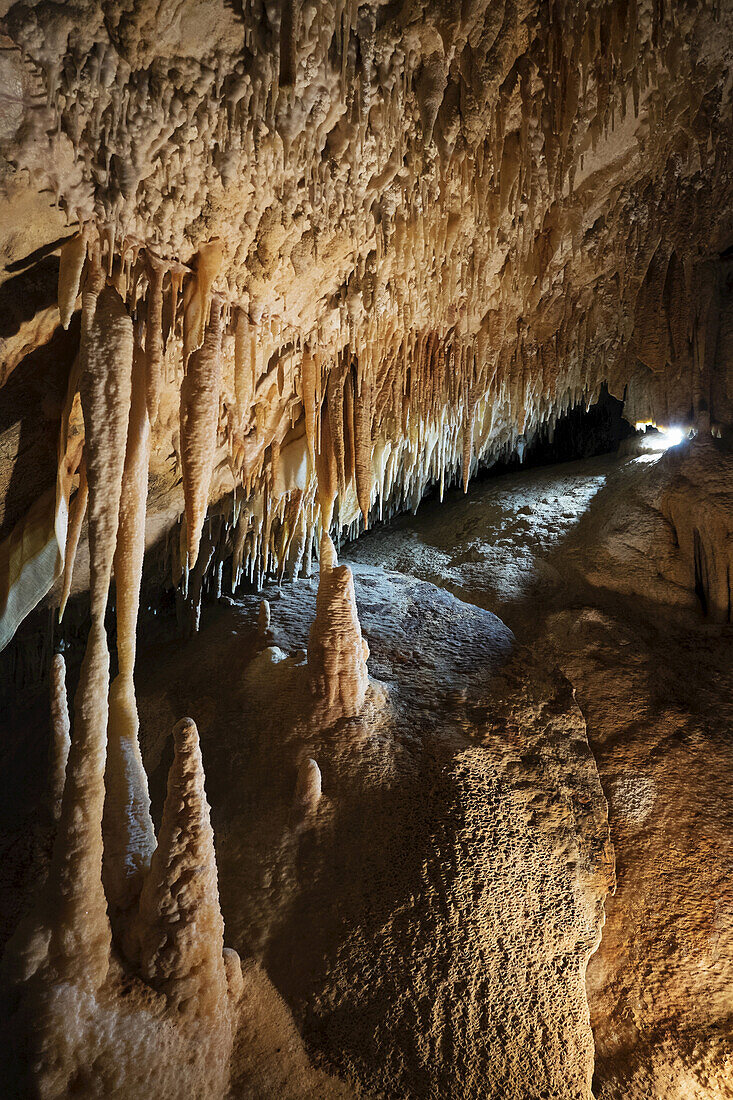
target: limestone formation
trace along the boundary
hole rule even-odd
[[[324,534],[321,541],[320,572],[315,618],[311,627],[308,642],[308,666],[312,691],[324,708],[326,720],[331,722],[358,715],[363,705],[368,685],[367,663],[369,648],[362,636],[357,610],[352,573],[348,566],[338,566],[334,546],[328,535]]]
[[[590,1100],[592,1048],[584,981],[613,879],[603,796],[571,685],[553,670],[558,643],[543,598],[645,602],[660,616],[701,614],[721,639],[732,614],[733,536],[733,5],[629,0],[362,1],[108,0],[3,0],[0,12],[0,661],[0,702],[52,680],[50,733],[26,714],[30,749],[10,721],[1,769],[10,787],[28,752],[50,753],[42,824],[0,849],[0,898],[12,893],[13,866],[38,867],[39,892],[0,917],[18,926],[5,955],[7,1015],[24,1056],[8,1072],[14,1094],[223,1097],[231,1086],[243,1096],[550,1097]],[[415,538],[396,550],[398,566],[482,605],[469,609],[431,591],[364,572],[359,591],[334,546],[446,492],[502,461],[540,460],[574,414],[611,408],[635,428],[675,429],[689,441],[658,460],[629,452],[618,481],[588,493],[581,519],[533,499],[549,530],[511,556],[521,509],[487,543],[465,515],[445,547]],[[196,723],[179,721],[158,841],[152,821],[165,729],[199,704],[214,776],[261,784],[241,810],[218,779],[212,813],[224,823],[222,905],[248,962],[226,949],[214,840]],[[141,720],[139,680],[160,670],[136,663],[139,635],[165,649],[174,605],[183,664],[197,654],[210,674],[202,699],[164,695],[175,673],[159,674],[155,707]],[[219,601],[221,623],[255,600],[251,633],[213,669],[194,636],[206,623],[205,598]],[[661,1030],[655,1055],[604,1077],[608,1097],[627,1079],[642,1090],[656,1064],[707,1067],[688,1035],[669,1058]],[[515,641],[485,607],[522,621],[526,584],[544,609],[546,632],[495,681]],[[616,1033],[600,1033],[605,1067],[635,1047],[629,1020],[646,1016],[621,990]],[[551,564],[535,555],[537,542],[563,537],[563,553]],[[292,1036],[299,1030],[330,1072],[314,1069]],[[78,685],[70,721],[62,647]],[[282,585],[310,574],[318,557],[318,589]],[[236,710],[237,743],[215,741]],[[576,680],[591,684],[589,647]],[[370,603],[386,583],[395,602]],[[365,607],[376,662],[360,626]]]
[[[306,758],[299,767],[294,799],[294,809],[297,816],[302,820],[315,812],[321,799],[322,789],[322,779],[320,770],[316,761],[311,758]]]
[[[190,719],[182,719],[174,730],[174,760],[169,777],[167,797],[158,841],[140,899],[140,967],[142,975],[156,989],[165,994],[169,1004],[179,1011],[213,1016],[226,1010],[227,984],[223,953],[224,928],[219,905],[216,863],[196,724]]]
[[[129,910],[137,901],[143,876],[149,866],[155,840],[149,805],[148,785],[138,742],[138,722],[133,675],[135,663],[137,624],[144,549],[145,519],[150,431],[146,395],[146,363],[139,345],[135,348],[132,371],[132,389],[114,566],[116,609],[118,673],[110,688],[108,742],[105,781],[106,792],[103,824],[105,889],[112,911]]]
[[[731,228],[729,60],[721,46],[732,28],[729,6],[662,11],[641,5],[507,7],[485,0],[463,11],[423,4],[420,16],[367,4],[358,10],[340,2],[304,14],[290,3],[277,12],[185,0],[175,20],[151,3],[106,22],[99,0],[88,0],[81,39],[74,13],[50,4],[10,4],[5,20],[9,66],[23,90],[4,143],[13,202],[30,201],[26,175],[54,194],[71,230],[62,243],[57,295],[62,326],[69,326],[84,272],[99,251],[116,289],[144,329],[149,415],[154,429],[151,473],[170,494],[182,472],[191,569],[207,507],[231,493],[267,497],[268,522],[243,545],[243,576],[301,566],[332,521],[354,534],[377,501],[382,515],[417,503],[431,483],[469,482],[477,465],[524,447],[572,405],[594,401],[603,383],[626,400],[630,419],[718,427],[730,418],[730,293],[725,275]],[[304,475],[279,481],[273,459],[300,420],[309,456]],[[52,330],[28,319],[7,354],[6,378]],[[285,514],[289,504],[305,510],[306,551],[292,556]],[[21,260],[22,233],[8,242],[8,264]],[[206,332],[213,299],[222,315]]]
[[[204,338],[190,356],[181,388],[181,456],[186,512],[188,559],[190,569],[196,564],[207,505],[215,452],[219,407],[221,336],[220,301],[214,298]],[[195,334],[195,323],[191,322]]]
[[[53,815],[57,820],[60,815],[67,763],[70,745],[70,721],[68,707],[66,685],[66,666],[62,654],[55,654],[52,664],[51,689],[51,744],[49,777],[50,781],[49,800]]]

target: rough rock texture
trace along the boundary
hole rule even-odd
[[[221,1095],[233,1075],[240,1089],[343,1094],[289,1037],[287,1055],[267,1071],[276,1035],[293,1036],[289,1010],[309,1049],[352,1087],[390,1095],[485,1096],[487,1080],[504,1095],[589,1096],[592,1050],[583,980],[612,880],[603,798],[577,706],[553,662],[568,666],[597,716],[592,646],[577,658],[565,636],[574,604],[635,602],[635,615],[665,602],[666,624],[695,623],[697,601],[720,632],[731,619],[731,425],[733,421],[733,6],[634,0],[365,0],[176,0],[0,1],[0,639],[3,650],[32,611],[78,614],[81,664],[70,747],[58,664],[54,692],[55,761],[45,817],[24,851],[49,877],[7,950],[8,1013],[23,1056],[11,1070],[47,1093]],[[570,486],[571,507],[599,492],[577,532],[554,496],[509,525],[500,504],[499,554],[470,521],[406,564],[485,610],[412,582],[361,571],[366,640],[362,636],[351,569],[336,564],[331,540],[418,505],[428,488],[469,483],[481,464],[524,451],[570,407],[590,404],[605,384],[630,421],[697,431],[691,447],[658,461],[639,455],[605,493],[601,482]],[[149,572],[173,584],[181,634],[200,628],[202,593],[309,573],[318,553],[321,584],[292,596],[279,624],[264,613],[212,744],[226,916],[236,943],[272,977],[288,1008],[269,990],[265,973],[224,950],[214,853],[195,724],[180,726],[157,848],[138,736],[136,634],[145,547]],[[594,989],[601,1089],[644,1089],[657,1071],[662,1087],[717,1088],[727,1046],[709,1058],[699,1046],[722,1019],[728,978],[695,981],[668,941],[652,910],[639,926],[622,884],[616,914],[646,942],[658,995],[649,1008],[617,929]],[[500,608],[534,648],[494,682],[512,638],[485,608]],[[255,1026],[238,998],[272,1012],[257,1057],[234,1034]],[[663,721],[653,695],[659,755],[676,760],[671,729],[693,742],[691,722]],[[24,666],[20,643],[12,683],[50,667],[52,626]],[[119,674],[112,684],[106,618],[114,562]],[[183,685],[165,722],[146,719],[145,747],[181,718]],[[663,662],[641,621],[634,667]],[[624,724],[619,758],[636,767],[640,735]],[[712,862],[695,850],[702,880],[723,891]],[[230,647],[209,673],[213,683],[229,682]],[[649,799],[624,780],[629,818]],[[645,762],[649,783],[674,783],[662,764]],[[621,867],[639,890],[638,846]],[[650,859],[664,866],[664,843],[649,833]],[[615,1003],[609,1031],[597,1022],[604,1002]],[[71,605],[89,588],[89,621]],[[610,637],[622,637],[621,612],[612,610]],[[231,775],[246,721],[243,768]],[[685,998],[704,1000],[710,1012],[687,1012]],[[622,719],[599,706],[602,731]],[[681,792],[674,821],[689,821]],[[488,574],[502,559],[506,584]]]
[[[143,336],[153,436],[149,538],[171,529],[186,499],[188,561],[194,564],[207,502],[234,496],[223,509],[229,552],[243,503],[248,510],[240,555],[254,574],[269,564],[296,572],[334,513],[341,529],[366,523],[370,509],[415,506],[428,483],[469,478],[478,461],[524,447],[539,427],[608,384],[633,420],[717,427],[731,423],[733,180],[731,172],[731,5],[478,0],[474,3],[310,4],[182,0],[172,8],[152,0],[121,7],[98,0],[5,2],[2,14],[5,119],[0,141],[7,212],[0,238],[5,314],[0,381],[19,390],[21,414],[0,428],[0,535],[36,530],[26,510],[52,483],[51,471],[32,462],[41,437],[55,432],[59,394],[39,376],[49,355],[73,362],[75,298],[95,251]],[[204,339],[212,295],[222,304],[222,325]],[[34,587],[41,600],[58,572],[50,562]],[[178,537],[168,566],[176,583],[184,566]],[[1,580],[0,606],[16,579],[13,570]],[[32,545],[52,545],[47,521]]]
[[[613,857],[608,841],[605,806],[580,713],[565,678],[524,651],[513,657],[513,636],[495,616],[459,601],[432,586],[361,566],[353,571],[360,622],[370,645],[371,683],[360,716],[325,727],[317,700],[311,702],[304,650],[317,601],[313,582],[282,592],[268,588],[274,644],[253,657],[260,598],[253,596],[218,611],[184,650],[171,648],[156,671],[170,686],[162,695],[153,676],[140,679],[139,696],[144,729],[167,722],[171,705],[191,700],[199,709],[217,846],[222,905],[229,941],[263,965],[290,1009],[313,1057],[368,1094],[395,1097],[589,1097],[593,1058],[583,974],[603,926],[603,899],[613,886]],[[303,775],[316,761],[322,794],[302,813]],[[213,683],[221,666],[241,669],[224,694]],[[155,738],[144,745],[151,769],[161,752]],[[260,1095],[277,1094],[271,1084]]]
[[[694,564],[664,514],[671,495],[686,493],[685,523],[708,515],[704,536],[719,556],[727,551],[727,539],[714,541],[718,503],[729,488],[730,450],[702,441],[661,452],[646,449],[619,459],[604,458],[489,480],[468,497],[423,506],[415,519],[403,519],[351,546],[346,557],[353,562],[374,562],[443,584],[469,603],[500,611],[520,639],[560,666],[573,685],[608,802],[619,888],[606,902],[607,919],[600,948],[589,964],[587,986],[596,1051],[595,1095],[603,1100],[698,1100],[730,1096],[733,929],[730,882],[732,806],[730,789],[733,658],[729,625],[702,618],[702,604],[695,594]]]

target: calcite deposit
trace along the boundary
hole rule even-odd
[[[469,478],[477,463],[518,448],[572,404],[592,401],[605,381],[635,420],[719,427],[730,420],[730,290],[726,273],[731,236],[730,5],[526,4],[355,6],[338,0],[304,8],[186,1],[172,11],[153,1],[109,12],[100,0],[72,4],[5,4],[3,19],[7,119],[2,145],[7,212],[3,248],[6,292],[14,315],[4,345],[4,381],[70,322],[97,258],[138,331],[146,366],[154,505],[169,526],[185,498],[184,562],[171,561],[173,576],[194,565],[208,504],[223,508],[231,547],[235,518],[246,508],[240,559],[254,576],[273,563],[296,574],[332,521],[353,532],[372,512],[416,505],[428,484]],[[25,543],[2,572],[7,635],[33,600],[41,600],[63,566],[64,539],[23,584],[21,562],[55,539],[50,507],[41,522],[8,501],[2,514],[3,532]],[[25,499],[47,487],[31,475]],[[57,513],[72,488],[57,487]],[[16,612],[17,585],[29,591]]]
[[[12,1037],[1,1066],[7,1095],[335,1097],[591,1097],[595,1038],[601,1095],[639,1097],[653,1078],[718,1088],[731,1055],[707,1034],[724,1016],[687,1018],[680,992],[663,991],[669,1009],[649,1010],[628,971],[627,945],[640,927],[622,877],[634,863],[628,824],[643,814],[652,789],[616,772],[593,725],[599,710],[593,644],[577,652],[562,639],[579,604],[581,628],[617,636],[626,600],[677,630],[703,617],[725,654],[733,567],[733,7],[727,0],[667,5],[656,0],[125,0],[0,0],[0,700],[8,702],[3,897],[2,1009]],[[685,445],[659,458],[636,436],[606,492],[591,476],[564,510],[516,490],[492,549],[467,517],[427,549],[407,525],[370,539],[379,524],[459,485],[472,507],[477,478],[497,463],[539,459],[569,419],[604,413],[619,423],[676,432]],[[621,809],[621,887],[607,952],[584,982],[616,881],[606,799]],[[342,543],[364,533],[376,572],[338,562]],[[652,688],[647,702],[660,753],[688,724],[658,717]],[[645,960],[651,990],[666,963],[650,935]],[[622,726],[620,759],[636,760],[636,732]],[[716,983],[693,983],[682,964],[673,973],[702,999]],[[205,596],[235,625],[206,623]],[[407,578],[378,572],[392,556]],[[638,661],[661,651],[639,639]],[[39,810],[22,832],[26,804]]]

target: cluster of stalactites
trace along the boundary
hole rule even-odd
[[[61,266],[60,309],[66,324],[82,286],[81,340],[69,389],[78,386],[83,420],[84,501],[88,515],[90,566],[91,625],[75,700],[73,736],[70,742],[62,659],[56,658],[53,670],[51,808],[58,822],[49,876],[36,911],[9,950],[11,970],[24,979],[37,974],[42,982],[64,981],[94,992],[107,978],[114,943],[121,956],[173,1005],[206,1015],[225,1003],[232,962],[225,969],[214,852],[196,729],[190,719],[175,729],[175,755],[161,833],[156,846],[147,785],[138,742],[138,719],[133,679],[139,599],[143,562],[150,440],[150,403],[156,377],[134,307],[135,269],[115,266],[111,246],[105,257],[99,239],[86,232],[80,241],[67,244]],[[206,266],[203,260],[188,295],[184,330],[193,354],[203,346],[217,314],[210,310]],[[112,574],[116,580],[118,676],[110,686],[110,662],[104,620]],[[74,550],[67,545],[67,564]]]
[[[428,6],[420,27],[397,4],[386,19],[378,4],[323,3],[305,12],[288,0],[279,12],[246,6],[233,55],[225,31],[222,44],[157,81],[150,78],[159,36],[164,42],[173,29],[163,12],[124,9],[85,28],[89,37],[67,57],[68,44],[79,39],[73,12],[15,6],[6,29],[45,84],[46,104],[18,160],[40,170],[70,211],[102,209],[117,223],[142,237],[147,224],[157,225],[171,247],[179,250],[188,226],[209,219],[208,200],[212,191],[233,205],[224,215],[242,227],[241,260],[257,250],[256,225],[286,188],[322,232],[332,209],[347,216],[357,245],[376,228],[384,244],[396,230],[390,218],[376,215],[422,202],[421,176],[435,189],[440,170],[453,160],[469,175],[471,153],[478,149],[491,183],[491,216],[495,226],[503,206],[524,217],[564,196],[603,137],[655,96],[651,117],[662,136],[671,85],[693,77],[694,63],[682,46],[693,15],[654,4],[652,19],[640,18],[637,3],[551,4],[538,19],[510,6],[497,20],[496,6],[483,2],[449,12]],[[689,139],[704,148],[708,128],[701,93],[691,95]],[[270,251],[263,248],[252,266],[255,288],[265,279]],[[57,155],[30,162],[32,140],[47,142]]]
[[[245,578],[258,586],[265,575],[297,577],[301,571],[308,575],[323,532],[353,537],[375,516],[381,519],[405,508],[415,510],[430,485],[438,485],[441,496],[447,486],[460,479],[466,489],[473,469],[501,455],[521,454],[534,433],[546,423],[551,431],[557,418],[576,403],[590,404],[598,395],[572,382],[571,368],[547,378],[544,391],[529,371],[518,376],[515,361],[487,355],[487,339],[465,340],[459,349],[435,337],[401,339],[376,362],[343,354],[330,364],[305,349],[294,383],[302,401],[302,415],[284,437],[261,449],[255,474],[245,468],[241,453],[231,455],[239,484],[231,496],[213,509],[203,535],[203,558],[221,594],[224,562],[231,557],[231,591]],[[174,579],[183,574],[187,589],[197,601],[201,593],[201,570],[197,567],[191,579],[186,575],[184,531],[172,540]]]
[[[59,286],[61,320],[68,324],[80,284],[97,256],[133,322],[136,352],[145,368],[146,404],[154,435],[164,387],[180,391],[178,433],[171,429],[185,500],[185,526],[173,556],[173,574],[196,605],[213,561],[220,591],[223,559],[232,555],[232,589],[245,577],[257,584],[264,575],[308,575],[323,530],[353,536],[371,517],[417,506],[427,487],[468,481],[477,465],[523,449],[536,431],[574,404],[594,401],[604,380],[620,396],[629,380],[628,398],[637,419],[670,420],[673,388],[684,392],[675,404],[710,409],[711,318],[716,314],[707,269],[661,247],[653,218],[641,230],[623,206],[603,228],[609,243],[631,223],[631,235],[599,292],[565,292],[584,232],[582,211],[569,200],[544,216],[540,236],[520,235],[521,254],[510,258],[493,282],[485,223],[491,204],[475,203],[476,232],[470,264],[460,258],[460,221],[439,215],[431,202],[395,220],[394,235],[357,267],[308,333],[228,290],[223,242],[208,242],[186,267],[89,225],[63,248]],[[81,453],[78,491],[71,503],[64,584],[65,600],[88,493],[86,453]],[[492,172],[477,159],[474,172],[446,166],[446,194],[456,188],[470,206]],[[667,220],[689,220],[690,195],[679,193]],[[541,307],[553,312],[552,328],[540,315],[532,329],[516,316]],[[668,335],[649,326],[660,312],[658,297],[671,318]],[[459,294],[453,281],[456,270],[470,278]],[[695,305],[677,309],[691,287]],[[215,511],[205,528],[206,509],[214,501]],[[635,356],[649,366],[641,377]],[[670,379],[670,361],[683,376]],[[667,201],[657,188],[660,211]],[[398,284],[397,271],[410,276]]]

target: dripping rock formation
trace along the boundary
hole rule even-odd
[[[733,602],[733,3],[642,0],[176,0],[0,0],[0,913],[0,1091],[3,1096],[169,1098],[468,1100],[722,1100],[733,1095],[730,736]]]

